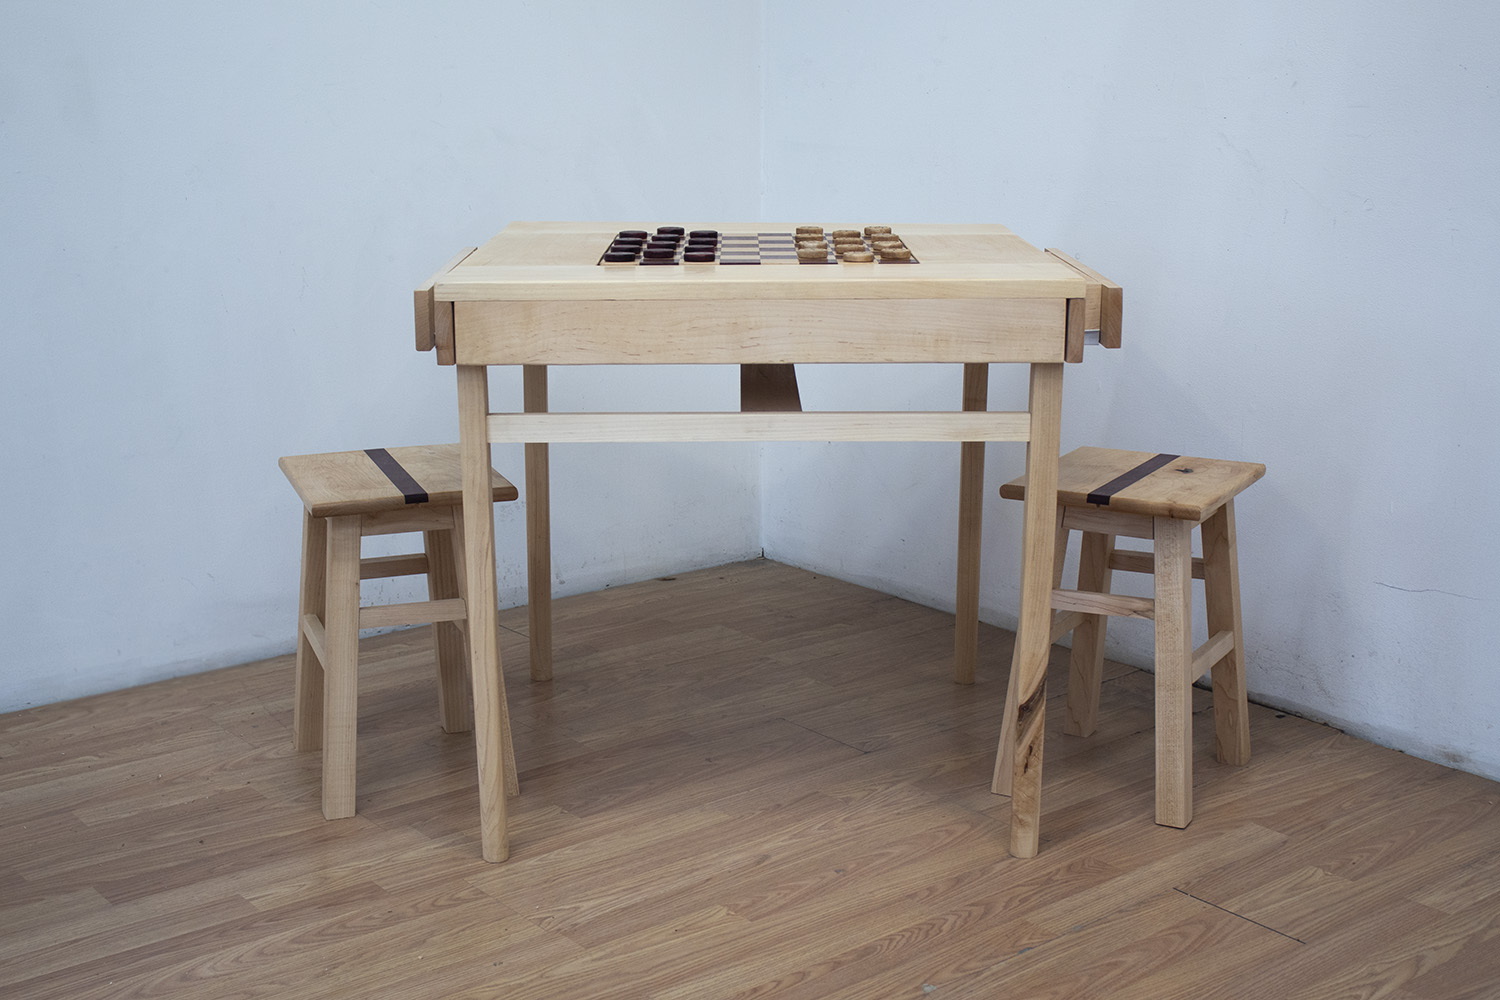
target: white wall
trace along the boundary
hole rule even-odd
[[[1270,471],[1237,505],[1252,695],[1411,752],[1500,778],[1500,617],[1493,578],[1500,558],[1489,502],[1500,493],[1500,365],[1493,344],[1495,287],[1500,275],[1500,193],[1492,167],[1500,156],[1500,8],[1483,4],[1329,3],[1235,4],[803,3],[767,2],[766,203],[768,215],[834,221],[998,221],[1038,244],[1065,247],[1125,286],[1125,350],[1090,354],[1065,374],[1064,449],[1084,443],[1262,461]],[[777,446],[766,450],[766,554],[944,607],[952,607],[957,448],[929,446]],[[1020,512],[994,491],[1023,467],[1020,447],[992,446],[987,460],[984,618],[1014,624]],[[956,406],[958,371],[802,373],[805,404]],[[1111,655],[1145,666],[1150,660],[1150,628],[1114,623]],[[1025,398],[1018,373],[992,373],[991,406]],[[856,169],[809,169],[837,149]]]
[[[278,454],[454,439],[452,374],[410,349],[409,291],[459,247],[483,240],[511,219],[608,217],[1003,222],[1037,243],[1065,247],[1126,286],[1126,345],[1067,371],[1064,441],[1263,460],[1271,471],[1240,502],[1246,616],[1255,695],[1420,754],[1500,777],[1500,628],[1492,579],[1500,551],[1483,515],[1500,479],[1493,431],[1500,386],[1489,305],[1497,272],[1497,15],[1481,4],[1104,4],[755,2],[127,5],[74,2],[8,5],[0,51],[0,267],[7,363],[0,372],[3,455],[17,529],[4,535],[0,711],[289,650],[295,570],[297,504],[274,466]],[[758,553],[951,608],[957,449],[940,445],[554,448],[556,570],[565,593]],[[627,387],[597,369],[557,374],[555,407],[732,406],[732,371],[634,372]],[[953,406],[960,393],[956,369],[803,369],[809,406]],[[993,446],[987,468],[985,619],[1013,624],[1019,512],[993,494],[1022,465],[1019,448]],[[1148,633],[1118,625],[1112,655],[1147,663]],[[500,546],[520,551],[520,504],[499,509]],[[1022,373],[994,371],[993,404],[1021,397]],[[518,405],[518,378],[495,377],[495,405]],[[523,600],[518,565],[501,568],[502,599]],[[497,448],[497,465],[519,478],[519,454]]]
[[[0,39],[0,282],[6,362],[0,370],[0,412],[10,520],[0,561],[0,711],[279,653],[292,648],[300,509],[275,464],[278,455],[457,439],[453,372],[412,349],[411,290],[461,247],[483,241],[513,218],[663,218],[755,215],[760,181],[758,119],[760,9],[667,0],[646,5],[543,3],[7,3]],[[677,448],[553,448],[555,569],[563,593],[758,555],[758,459],[754,447]],[[738,381],[730,370],[636,371],[629,391],[588,369],[554,377],[553,405],[626,409],[663,396],[692,409],[732,405]],[[499,508],[500,546],[520,552],[524,515],[518,503]],[[502,601],[524,602],[521,564],[509,561],[501,578]],[[519,409],[519,377],[494,378],[494,404]],[[521,483],[520,449],[496,448],[496,465]],[[389,600],[406,586],[380,585]]]

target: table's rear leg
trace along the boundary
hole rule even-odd
[[[975,680],[978,638],[978,612],[980,580],[985,443],[981,442],[961,442],[956,602],[955,660],[955,683],[972,684]],[[964,364],[962,406],[967,411],[987,410],[988,363]]]
[[[462,365],[457,367],[460,446],[463,487],[463,514],[465,590],[479,790],[482,855],[486,861],[499,862],[508,858],[502,717],[503,682],[497,636],[495,553],[489,427],[488,371],[484,366]]]
[[[1051,596],[1056,538],[1056,495],[1060,442],[1062,363],[1031,364],[1030,395],[1031,430],[1026,456],[1027,489],[1024,504],[1024,524],[1020,610],[1014,659],[1016,716],[1011,795],[1012,805],[1011,853],[1018,857],[1033,857],[1038,850],[1047,667],[1050,648]]]
[[[552,679],[553,663],[552,637],[549,460],[548,445],[544,443],[529,443],[524,445],[527,532],[529,633],[530,637],[530,676],[533,681],[546,681]],[[523,405],[526,412],[546,412],[548,408],[547,369],[544,365],[523,365]]]

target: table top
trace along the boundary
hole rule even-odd
[[[727,300],[753,298],[800,299],[839,298],[1076,298],[1085,296],[1086,278],[1059,258],[1033,246],[1002,225],[892,224],[920,264],[803,264],[636,266],[599,266],[599,257],[617,231],[633,229],[656,230],[658,223],[624,222],[514,222],[434,282],[434,298],[439,301]],[[796,223],[687,223],[686,229],[714,229],[724,233],[794,232]],[[827,232],[844,226],[826,224]]]
[[[795,232],[798,223],[613,222],[514,222],[481,247],[460,253],[415,293],[417,349],[437,349],[439,363],[460,365],[1003,362],[1081,361],[1085,330],[1098,329],[1104,346],[1119,346],[1121,287],[1057,250],[1039,250],[1000,224],[891,224],[918,262],[627,265],[599,263],[616,233],[674,225],[729,234]],[[841,225],[816,222],[831,233]]]

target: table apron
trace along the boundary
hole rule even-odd
[[[875,299],[690,301],[461,301],[453,303],[456,357],[459,365],[893,363],[1044,363],[1064,361],[1068,300],[1060,298],[966,298],[962,299]]]
[[[491,443],[665,442],[804,441],[864,441],[868,442],[971,441],[1021,442],[1031,440],[1031,415],[1026,412],[983,411],[955,412],[894,411],[890,412],[713,412],[687,413],[492,413],[486,424]]]

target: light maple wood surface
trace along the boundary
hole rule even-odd
[[[524,445],[525,482],[527,491],[527,551],[530,637],[531,641],[531,676],[533,681],[549,681],[552,675],[551,558],[549,451],[547,443],[531,442]],[[523,406],[528,413],[546,412],[548,408],[548,380],[546,366],[526,366],[523,370]]]
[[[403,493],[364,450],[281,457],[279,465],[312,517],[322,517],[390,511],[400,512],[409,505]],[[387,451],[427,494],[427,508],[455,505],[462,500],[462,481],[459,464],[459,446],[452,443],[391,448]],[[518,499],[518,490],[504,476],[491,469],[492,501],[503,502]],[[444,526],[448,519],[446,512],[440,512],[434,525]]]
[[[1226,501],[1265,476],[1265,466],[1260,463],[1182,456],[1173,460],[1109,496],[1108,510],[1113,513],[1136,514],[1144,518],[1165,517],[1197,523],[1205,520]],[[1154,457],[1158,453],[1085,446],[1071,450],[1062,461],[1062,470],[1057,485],[1058,502],[1071,507],[1083,507],[1092,492]],[[1000,486],[1001,497],[1022,501],[1026,499],[1028,479],[1023,475]]]
[[[627,222],[514,222],[478,249],[451,261],[415,292],[419,350],[444,341],[456,324],[456,361],[461,364],[625,364],[632,363],[779,364],[825,362],[1049,362],[1065,360],[1066,301],[1094,304],[1077,315],[1079,345],[1086,314],[1097,323],[1106,290],[1117,303],[1119,287],[1062,254],[1039,250],[1002,225],[901,225],[898,231],[921,261],[913,265],[703,265],[600,267],[596,262],[616,231],[655,225]],[[793,223],[695,223],[689,228],[715,228],[723,232],[792,231]],[[1117,320],[1111,346],[1119,343]]]
[[[436,347],[439,364],[458,364],[465,504],[477,500],[490,442],[523,443],[528,447],[528,583],[533,597],[532,679],[552,678],[547,445],[554,442],[828,440],[962,442],[966,477],[960,512],[959,545],[978,547],[975,472],[982,472],[982,441],[1027,442],[1027,474],[1039,501],[1029,505],[1023,546],[1021,639],[1017,653],[1023,725],[1015,731],[1018,803],[1011,849],[1024,856],[1036,852],[1044,691],[1041,686],[1050,619],[1045,614],[1046,593],[1031,593],[1032,582],[1050,574],[1054,533],[1029,508],[1045,506],[1050,521],[1061,412],[1062,363],[1082,361],[1088,321],[1112,316],[1111,346],[1119,346],[1120,288],[1061,253],[1040,251],[1001,225],[902,225],[901,237],[922,262],[908,266],[703,265],[600,267],[597,261],[613,235],[623,229],[652,229],[641,223],[514,223],[474,252],[458,255],[414,293],[418,350]],[[545,402],[548,365],[740,364],[743,389],[739,413],[550,413]],[[794,363],[962,363],[965,372],[963,411],[829,413],[804,410],[795,389]],[[967,684],[972,676],[973,636],[977,622],[978,561],[961,556],[956,587],[958,603],[954,679]],[[1027,363],[1032,370],[1026,411],[985,413],[977,381],[986,377],[988,363]],[[492,365],[521,365],[524,375],[524,413],[489,412],[486,369]],[[489,756],[480,754],[482,855],[504,859],[504,804],[490,801]],[[472,566],[493,562],[493,527],[487,521],[469,524],[469,560]],[[476,695],[497,669],[490,649],[475,645],[471,665]],[[493,574],[470,569],[471,600],[493,604]],[[723,233],[792,230],[794,225],[694,223]],[[499,716],[476,711],[476,726],[482,730]],[[498,745],[496,734],[488,732],[480,746]],[[774,369],[774,393],[764,377]]]
[[[1071,659],[1065,732],[1088,737],[1096,716],[1106,616],[1152,620],[1154,633],[1157,823],[1181,828],[1193,819],[1191,686],[1211,670],[1218,760],[1243,765],[1250,759],[1245,678],[1245,663],[1235,538],[1234,496],[1266,473],[1263,464],[1084,446],[1060,458],[1053,482],[1043,484],[1056,498],[1055,558],[1050,599],[1053,641],[1077,627]],[[1025,718],[1025,703],[1011,690],[997,753],[993,791],[1011,793],[1012,758],[1021,749],[1012,728]],[[1110,574],[1117,569],[1154,575],[1153,598],[1112,594]],[[1206,642],[1194,647],[1191,582],[1203,579],[1209,632]],[[1062,588],[1063,562],[1069,531],[1082,530],[1077,589]],[[1025,499],[1037,480],[1029,473],[1001,486],[1002,498]],[[1153,539],[1152,552],[1115,549],[1117,535]],[[1192,532],[1201,525],[1204,557],[1192,557]],[[1020,686],[1024,675],[1018,673],[1012,688]]]
[[[628,228],[655,229],[655,222],[550,222],[514,221],[458,264],[446,268],[433,279],[434,298],[439,301],[652,300],[791,298],[1083,298],[1089,281],[1077,269],[1031,245],[1004,225],[900,225],[899,232],[921,263],[908,265],[740,265],[601,267],[596,263],[618,230]],[[726,234],[793,230],[793,224],[763,223],[694,223],[687,228],[715,228]]]
[[[359,631],[433,623],[440,723],[447,732],[469,731],[473,725],[466,640],[461,624],[468,614],[460,580],[464,544],[459,444],[390,448],[382,458],[395,461],[395,474],[411,482],[399,486],[368,451],[285,456],[278,463],[304,504],[302,556],[295,677],[294,744],[298,750],[323,750],[323,810],[326,819],[344,819],[355,815]],[[360,606],[360,581],[402,575],[424,575],[429,593],[426,601]],[[362,536],[422,531],[423,552],[362,558]],[[490,469],[490,494],[494,501],[514,500],[518,490],[501,475]],[[512,754],[504,762],[508,789],[517,790]],[[504,745],[510,746],[509,726],[502,707],[500,723]],[[407,492],[419,491],[424,499],[416,502]]]
[[[291,751],[291,656],[0,716],[0,996],[22,1000],[114,1000],[133,997],[442,998],[867,1000],[888,997],[1305,1000],[1352,997],[1442,1000],[1491,997],[1500,978],[1500,784],[1365,743],[1332,729],[1251,705],[1255,760],[1246,768],[1218,764],[1207,724],[1194,737],[1196,820],[1184,831],[1152,824],[1152,678],[1109,660],[1095,737],[1063,736],[1060,704],[1048,713],[1045,849],[1028,862],[1005,855],[1010,803],[987,790],[1012,636],[982,625],[976,684],[951,682],[952,615],[763,560],[684,574],[557,601],[558,651],[570,666],[548,686],[528,682],[525,608],[500,614],[523,792],[511,801],[512,859],[486,866],[474,852],[474,739],[433,728],[428,628],[367,639],[361,693],[359,814],[338,824],[320,818],[318,760]],[[1050,674],[1060,682],[1068,657],[1054,648]],[[1208,691],[1192,692],[1195,713],[1211,713]]]

